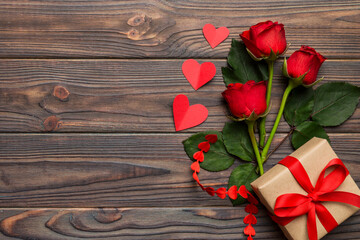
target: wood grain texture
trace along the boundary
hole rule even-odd
[[[208,196],[193,181],[190,166],[191,162],[183,150],[181,142],[191,135],[189,134],[68,134],[0,134],[0,207],[142,207],[180,207],[231,206],[229,201]],[[336,134],[329,134],[334,149],[347,166],[355,181],[360,184],[360,134]],[[210,173],[203,170],[199,175],[202,182],[207,186],[221,187],[227,185],[227,181],[231,171],[240,163],[237,161],[230,169],[217,173]],[[265,166],[265,170],[270,168],[293,151],[287,140],[272,156]],[[286,134],[277,134],[273,146],[277,145]]]
[[[140,239],[150,239],[246,239],[242,232],[245,226],[242,221],[245,216],[244,207],[233,208],[229,207],[217,208],[210,208],[109,208],[81,209],[7,209],[2,211],[0,217],[0,239],[25,239],[50,240],[97,239],[132,240]],[[360,212],[348,219],[326,236],[323,240],[353,239],[359,239]],[[258,222],[256,226],[256,239],[262,240],[267,239],[285,240],[278,227],[272,222],[264,209],[260,208],[257,218]]]
[[[225,60],[213,60],[217,69],[217,74],[213,80],[195,92],[180,71],[183,60],[0,60],[0,132],[7,132],[123,132],[175,132],[172,116],[172,102],[177,94],[186,94],[189,98],[191,104],[200,103],[206,106],[209,111],[209,118],[202,124],[184,132],[194,132],[206,130],[221,130],[226,119],[227,109],[221,93],[225,88],[221,74],[221,67],[227,65]],[[326,76],[323,82],[334,81],[345,81],[360,86],[358,76],[360,76],[360,61],[354,60],[329,60],[324,63],[318,76]],[[275,67],[275,74],[273,90],[272,109],[268,117],[270,123],[275,119],[283,90],[287,80],[280,75],[281,61],[278,61]],[[352,117],[342,125],[334,128],[327,128],[327,132],[360,132],[360,109],[358,108]],[[283,120],[279,127],[279,132],[289,132],[289,126]],[[271,124],[267,124],[269,132]]]
[[[330,2],[326,0],[310,0],[306,1],[294,0],[285,2],[232,0],[222,2],[206,0],[192,0],[165,1],[157,0],[125,1],[52,1],[1,0],[0,5],[0,58],[38,57],[59,58],[65,57],[80,58],[100,58],[104,57],[127,58],[226,58],[231,38],[238,38],[240,33],[256,23],[270,19],[284,23],[286,27],[287,38],[292,44],[290,51],[297,49],[303,44],[310,45],[329,58],[358,58],[360,53],[359,37],[360,33],[360,22],[359,15],[360,3],[355,0],[338,0]],[[202,36],[202,27],[207,23],[213,23],[218,27],[223,25],[230,29],[230,37],[213,51]]]

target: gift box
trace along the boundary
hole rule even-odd
[[[348,172],[346,168],[326,140],[318,138],[313,138],[289,156],[284,159],[256,180],[250,184],[263,204],[268,210],[274,221],[277,222],[287,238],[296,240],[317,239],[321,238],[334,228],[359,210],[360,198],[360,190]]]

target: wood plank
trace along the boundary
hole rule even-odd
[[[195,92],[180,71],[183,60],[0,60],[0,132],[41,132],[45,131],[68,132],[175,132],[172,117],[172,102],[177,94],[186,94],[189,98],[191,104],[200,103],[206,106],[209,110],[209,116],[205,123],[185,132],[194,132],[206,130],[221,130],[225,122],[227,111],[221,93],[225,88],[221,77],[221,67],[227,65],[225,60],[213,60],[217,69],[217,74],[212,81]],[[360,60],[327,60],[320,71],[319,76],[325,76],[324,82],[331,81],[346,81],[359,86]],[[280,75],[281,61],[276,63],[273,93],[272,110],[268,117],[270,123],[274,121],[280,102],[282,92],[287,80]],[[360,109],[358,108],[353,116],[344,124],[339,127],[326,129],[329,132],[360,132]],[[289,127],[284,121],[280,124],[279,132],[289,132]],[[66,97],[66,90],[71,94]],[[268,124],[269,131],[272,124]]]
[[[131,208],[73,209],[3,209],[0,216],[0,233],[1,239],[49,239],[56,240],[88,238],[95,239],[114,239],[118,240],[155,239],[246,239],[242,232],[245,226],[243,219],[245,215],[244,207],[225,207],[221,208],[143,208],[135,209]],[[360,211],[348,219],[326,236],[323,240],[352,239],[358,239],[360,232]],[[272,222],[264,209],[260,208],[257,218],[258,222],[256,226],[256,239],[285,239],[279,228]]]
[[[227,54],[231,38],[238,38],[240,33],[256,23],[270,19],[284,23],[286,27],[287,38],[292,44],[290,52],[296,50],[303,44],[312,46],[327,57],[334,58],[359,58],[360,50],[359,40],[360,30],[359,12],[360,4],[357,0],[348,1],[338,0],[329,2],[325,0],[320,1],[316,0],[303,1],[297,0],[283,2],[265,1],[260,2],[231,0],[225,2],[211,1],[162,1],[158,0],[122,1],[36,1],[19,0],[15,2],[10,0],[1,0],[0,5],[0,58],[23,58],[42,57],[59,58],[63,57],[84,58],[108,57],[123,58],[224,58]],[[213,51],[202,36],[202,26],[209,22],[221,26],[227,26],[230,30],[230,37]]]
[[[229,201],[208,196],[193,182],[190,167],[191,162],[185,153],[181,142],[190,136],[190,134],[68,134],[0,134],[0,207],[25,207],[29,208],[56,207],[144,207],[180,207],[231,206]],[[345,163],[356,182],[360,184],[360,134],[337,134],[330,134],[334,149]],[[199,175],[202,182],[207,186],[225,186],[231,171],[240,163],[237,162],[228,170],[217,173],[210,173],[203,170]],[[265,168],[267,170],[293,151],[287,140],[271,157]],[[285,134],[277,134],[273,146],[277,145],[285,136]]]

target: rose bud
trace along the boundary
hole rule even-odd
[[[233,84],[229,84],[226,90],[222,94],[229,106],[231,112],[233,116],[239,118],[234,120],[245,120],[243,119],[253,120],[257,119],[259,116],[263,116],[267,109],[266,98],[266,94],[267,82],[263,81],[256,83],[252,79],[244,84],[238,83]]]
[[[302,46],[299,50],[295,51],[289,58],[290,59],[284,61],[283,70],[284,75],[290,78],[298,84],[301,84],[305,86],[311,86],[323,79],[316,80],[319,69],[326,58],[320,54],[316,52],[313,48],[306,46]]]
[[[260,61],[261,59],[274,60],[280,55],[286,51],[287,47],[287,42],[286,42],[284,26],[283,24],[278,24],[278,22],[266,21],[267,22],[262,22],[250,27],[249,31],[244,31],[240,36],[244,43],[250,55],[256,60]]]

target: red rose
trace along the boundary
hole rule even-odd
[[[318,53],[312,48],[307,46],[302,46],[299,50],[295,51],[289,58],[286,63],[287,67],[287,73],[289,77],[295,79],[306,73],[306,74],[302,81],[302,85],[309,85],[315,82],[316,80],[319,69],[322,63],[327,59]]]
[[[286,49],[287,45],[285,36],[285,32],[283,24],[278,24],[278,22],[266,21],[267,22],[262,22],[250,27],[250,30],[243,32],[240,36],[247,48],[255,57],[260,58],[266,58],[270,57],[271,49],[276,55],[281,55]]]
[[[266,112],[267,107],[266,100],[266,82],[263,81],[256,83],[252,79],[244,84],[239,83],[233,84],[229,84],[226,90],[222,94],[229,106],[231,112],[235,117],[242,118],[246,118],[250,116],[253,111],[256,115],[260,115]]]

